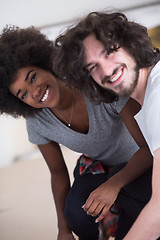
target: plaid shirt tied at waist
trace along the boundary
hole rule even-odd
[[[84,155],[81,155],[79,159],[80,164],[80,168],[79,169],[80,175],[87,174],[85,173],[100,174],[105,173],[104,169],[101,163],[99,162],[101,161],[95,160],[94,160]]]
[[[120,211],[120,206],[119,206],[115,203],[114,203],[104,218],[99,224],[99,236],[98,240],[99,240],[109,239],[110,235],[112,237],[115,237],[117,229],[118,222]],[[89,173],[96,175],[94,174],[100,174],[105,173],[105,171],[102,165],[99,160],[94,160],[82,154],[79,158],[78,160],[80,164],[79,171],[80,175],[83,175]],[[113,167],[108,167],[108,171],[109,173],[112,168]]]

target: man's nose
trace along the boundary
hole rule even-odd
[[[110,78],[112,76],[113,72],[113,66],[110,61],[109,61],[105,59],[105,61],[104,59],[101,63],[100,70],[101,68],[101,82],[102,80],[102,79],[106,78],[106,80]]]

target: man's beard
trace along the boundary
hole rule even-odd
[[[133,82],[132,82],[128,88],[129,89],[124,89],[122,85],[117,86],[118,91],[116,92],[115,90],[115,93],[119,96],[123,97],[127,97],[131,95],[135,89],[137,85],[139,76],[139,69],[136,65],[134,70],[135,74],[135,78]]]

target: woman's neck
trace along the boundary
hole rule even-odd
[[[52,109],[56,109],[62,111],[66,110],[72,106],[73,98],[73,94],[74,90],[68,87],[65,82],[61,81],[59,81],[59,91],[60,97],[59,104],[55,107]]]

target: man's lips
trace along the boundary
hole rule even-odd
[[[102,80],[102,84],[109,83],[109,84],[113,84],[117,82],[117,79],[118,81],[121,76],[123,72],[123,69],[120,70],[120,72],[119,70],[117,74],[114,74],[110,77],[106,77]]]
[[[119,80],[119,78],[122,74],[122,70],[120,71],[115,75],[111,78],[110,78],[108,82],[109,82],[113,83],[117,81],[118,78]]]

